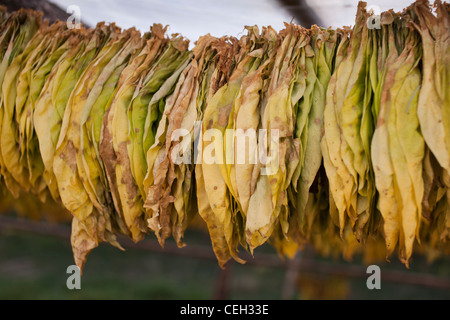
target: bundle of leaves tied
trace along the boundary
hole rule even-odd
[[[167,28],[155,23],[144,35],[134,29],[122,30],[114,24],[99,23],[94,29],[69,29],[65,22],[48,23],[38,12],[24,9],[10,13],[0,9],[0,204],[4,209],[32,202],[34,207],[51,208],[55,220],[69,211],[72,225],[71,241],[76,264],[82,269],[89,253],[103,241],[121,249],[120,237],[128,237],[137,242],[154,235],[162,246],[171,236],[180,248],[184,246],[183,236],[194,220],[203,221],[219,264],[222,268],[231,259],[244,263],[240,250],[253,254],[259,246],[269,242],[284,257],[292,257],[308,244],[322,255],[341,255],[347,259],[360,252],[368,259],[389,258],[395,253],[407,267],[414,251],[433,257],[450,253],[450,8],[448,3],[419,0],[401,12],[385,11],[378,18],[378,26],[368,23],[374,17],[363,2],[359,2],[354,26],[336,29],[313,26],[309,29],[289,23],[279,33],[271,27],[245,27],[246,33],[242,38],[201,36],[189,50],[189,41],[178,34],[167,35]],[[22,214],[36,218],[36,211],[26,207]],[[244,135],[244,143],[238,142],[238,132]]]

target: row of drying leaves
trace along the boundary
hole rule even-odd
[[[19,202],[15,198],[32,194],[48,205],[59,203],[72,214],[72,245],[76,264],[82,269],[88,254],[103,241],[120,248],[116,235],[125,235],[138,242],[150,232],[155,233],[161,245],[171,236],[182,248],[184,232],[196,214],[205,221],[210,234],[213,249],[221,266],[231,259],[244,262],[238,254],[239,246],[250,252],[269,241],[282,256],[292,256],[307,243],[323,254],[342,254],[347,258],[362,251],[368,259],[391,256],[397,246],[400,258],[407,266],[414,247],[432,257],[450,251],[450,89],[450,24],[448,3],[436,2],[434,12],[426,1],[418,1],[400,13],[389,11],[381,13],[380,29],[368,28],[367,22],[372,13],[366,11],[364,3],[359,3],[354,27],[334,30],[313,26],[310,30],[290,23],[278,33],[272,28],[246,27],[248,34],[240,38],[203,36],[188,51],[188,41],[179,35],[165,36],[167,27],[156,24],[145,34],[101,23],[92,29],[68,29],[63,21],[48,25],[36,11],[22,10],[11,13],[1,10],[0,47],[0,164],[3,205]],[[275,129],[279,130],[279,170],[269,175],[261,174],[263,164],[175,164],[170,156],[179,143],[169,138],[176,129],[186,129],[193,142],[208,129],[224,130]],[[218,154],[229,152],[232,146],[229,140],[222,147],[213,141],[200,143],[200,153],[215,147]],[[203,121],[201,132],[195,130],[194,121]]]

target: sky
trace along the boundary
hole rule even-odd
[[[279,7],[274,0],[229,0],[223,1],[201,0],[131,0],[127,1],[113,0],[90,1],[86,0],[50,0],[65,10],[70,5],[76,5],[80,7],[81,20],[93,27],[98,21],[113,22],[125,29],[133,26],[142,32],[147,32],[153,23],[160,23],[164,25],[169,25],[169,33],[180,33],[194,42],[202,35],[209,33],[218,37],[226,35],[238,36],[244,33],[244,25],[256,25],[260,26],[271,25],[277,30],[282,29],[284,20],[289,22],[292,18],[288,12]]]
[[[278,31],[283,29],[284,23],[292,21],[292,15],[278,4],[276,0],[130,0],[126,1],[116,0],[49,0],[65,10],[71,5],[76,5],[80,7],[81,20],[91,26],[95,26],[99,21],[114,22],[123,29],[134,27],[142,32],[147,32],[153,23],[160,23],[164,25],[169,25],[169,33],[179,33],[190,40],[192,45],[201,35],[210,34],[218,37],[226,35],[238,37],[243,34],[245,25],[271,26]],[[322,21],[321,26],[334,28],[353,25],[358,1],[354,0],[306,0],[308,4]],[[399,12],[413,1],[398,0],[394,1],[379,0],[373,1],[367,0],[368,6],[378,6],[382,12],[391,8]]]
[[[323,23],[322,27],[328,27],[330,26],[334,28],[354,25],[354,21],[359,0],[306,0],[306,2],[317,14]],[[413,0],[366,0],[368,8],[373,8],[375,14],[377,14],[376,10],[378,9],[382,12],[391,9],[395,11],[403,11],[403,9],[407,7],[415,1]]]

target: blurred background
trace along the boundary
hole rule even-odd
[[[0,220],[0,299],[253,299],[450,299],[450,257],[438,257],[432,261],[422,256],[414,256],[409,271],[394,256],[390,263],[383,259],[376,262],[381,268],[381,290],[369,290],[366,285],[368,262],[358,255],[351,262],[338,257],[323,257],[307,247],[292,260],[283,261],[269,244],[257,249],[254,258],[247,256],[248,263],[244,265],[230,262],[225,270],[219,268],[211,248],[209,237],[201,226],[186,233],[187,247],[179,249],[170,240],[164,249],[160,248],[154,236],[149,236],[144,242],[133,244],[122,239],[126,251],[122,252],[106,244],[101,244],[89,257],[85,267],[80,290],[68,290],[66,286],[66,269],[73,261],[70,239],[69,214],[56,221],[52,212],[53,208],[44,208],[31,201],[4,207]],[[66,9],[71,5],[80,6],[81,22],[87,26],[94,26],[99,21],[114,22],[123,29],[135,27],[145,33],[153,23],[169,24],[171,33],[179,33],[191,40],[191,45],[202,35],[209,33],[214,36],[229,35],[239,37],[246,25],[271,26],[278,30],[283,29],[283,22],[293,22],[308,28],[314,24],[334,28],[353,25],[358,1],[348,0],[305,1],[299,0],[223,0],[219,1],[197,0],[133,0],[129,1],[109,0],[94,1],[54,0],[50,2],[38,0],[16,1],[0,0],[10,11],[25,7],[41,10],[50,21],[68,19]],[[367,3],[375,9],[400,11],[412,1],[391,1],[380,0]],[[42,216],[41,210],[48,214],[44,222],[33,219],[33,213],[38,217]]]
[[[80,8],[81,20],[85,25],[94,26],[100,21],[113,22],[124,29],[134,27],[143,32],[148,31],[150,26],[154,23],[169,25],[169,32],[181,34],[191,40],[192,45],[202,35],[209,33],[217,37],[228,35],[237,37],[243,32],[246,25],[271,26],[278,31],[284,28],[284,22],[293,22],[308,28],[314,24],[324,27],[330,27],[334,28],[353,25],[358,1],[354,0],[232,0],[133,0],[126,1],[114,0],[54,0],[50,1],[36,0],[0,0],[10,10],[22,7],[28,7],[42,10],[46,16],[53,20],[57,18],[64,20],[69,16],[66,11],[69,6],[76,5]],[[390,1],[386,0],[368,0],[368,7],[372,7],[376,13],[377,8],[382,11],[393,9],[399,12],[413,1],[409,0]]]
[[[393,256],[390,263],[382,259],[368,263],[361,255],[354,256],[352,260],[345,260],[340,257],[324,257],[308,247],[297,254],[293,260],[283,261],[269,244],[258,247],[253,258],[243,252],[239,254],[248,262],[243,265],[230,261],[224,270],[219,268],[211,247],[209,236],[202,228],[188,229],[185,235],[187,246],[181,249],[169,238],[163,250],[153,235],[135,245],[125,238],[119,240],[126,250],[121,251],[104,242],[89,255],[81,279],[81,290],[69,290],[66,286],[66,280],[71,275],[66,273],[67,267],[74,264],[70,242],[70,223],[61,221],[50,223],[17,216],[17,212],[0,215],[0,300],[15,299],[207,299],[312,299],[316,300],[333,299],[371,299],[450,300],[450,256],[441,256],[431,262],[422,255],[413,255],[409,270]],[[366,283],[369,276],[366,266],[373,263],[381,268],[381,289],[369,290]]]

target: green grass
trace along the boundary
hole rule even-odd
[[[73,263],[71,247],[68,240],[22,232],[9,231],[0,233],[0,299],[186,299],[211,299],[214,295],[220,269],[215,261],[190,258],[135,249],[129,249],[124,252],[103,243],[89,255],[81,281],[81,290],[69,290],[66,286],[67,277],[66,268]],[[351,279],[302,273],[301,277],[306,283],[300,281],[294,298],[330,298],[329,293],[333,293],[332,297],[354,299],[450,299],[450,290],[382,282],[382,290],[368,290],[364,279]],[[280,299],[286,272],[281,268],[272,268],[247,264],[243,265],[232,263],[229,277],[229,299]],[[450,277],[449,259],[442,259],[430,266],[420,259],[416,259],[412,265],[411,271],[435,274],[445,277]],[[199,235],[194,232],[186,235],[187,244],[209,241],[204,235]],[[381,265],[382,271],[389,268],[406,270],[400,263],[392,262]],[[321,294],[308,294],[308,288],[321,289]],[[265,246],[259,251],[275,253],[271,247]],[[331,259],[315,258],[330,263]],[[365,273],[365,267],[361,264],[361,272]],[[353,264],[361,263],[357,259]]]

